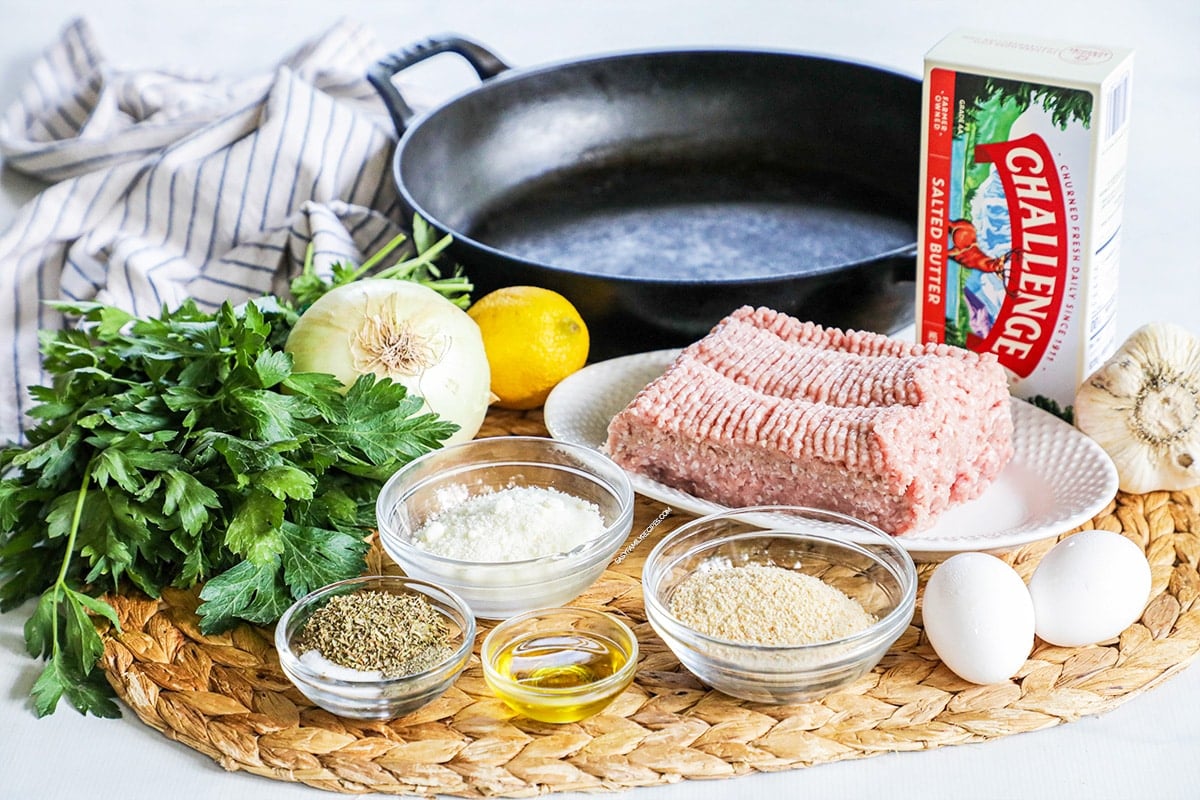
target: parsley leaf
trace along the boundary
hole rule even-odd
[[[280,530],[284,547],[282,559],[284,577],[293,595],[301,596],[342,578],[362,561],[368,546],[364,538],[350,536],[338,531],[285,523]]]
[[[116,718],[120,717],[120,710],[112,698],[112,691],[101,674],[96,672],[84,672],[68,662],[60,652],[51,657],[31,690],[31,695],[37,715],[41,717],[53,712],[64,692],[73,706],[82,713],[90,713],[99,717]]]
[[[204,602],[197,608],[201,620],[201,630],[206,633],[214,633],[229,628],[238,617],[259,624],[273,623],[287,608],[293,600],[280,584],[279,572],[280,562],[277,555],[264,563],[243,561],[208,581],[201,591],[200,597]]]
[[[235,512],[226,532],[225,544],[231,551],[256,564],[264,564],[282,552],[282,542],[277,532],[283,522],[286,509],[284,501],[266,492],[255,489],[249,492]]]

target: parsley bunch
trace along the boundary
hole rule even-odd
[[[119,714],[104,680],[93,668],[103,649],[91,615],[117,622],[115,611],[98,597],[128,583],[155,597],[163,587],[204,584],[199,611],[204,632],[221,631],[239,620],[272,624],[293,600],[329,582],[359,575],[365,567],[365,535],[374,524],[373,503],[382,481],[403,463],[440,445],[457,426],[420,410],[422,399],[407,395],[402,385],[364,375],[346,393],[333,376],[296,372],[282,346],[298,315],[294,308],[269,296],[208,314],[190,303],[151,319],[136,319],[116,308],[95,304],[64,304],[58,308],[83,320],[81,328],[43,334],[44,363],[53,385],[33,388],[35,425],[25,446],[0,450],[0,610],[9,610],[32,596],[41,598],[25,627],[27,649],[47,663],[31,692],[38,715],[51,713],[64,693],[76,709],[106,717]]]

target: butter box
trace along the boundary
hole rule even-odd
[[[1011,392],[1018,397],[1044,396],[1070,406],[1078,385],[1110,356],[1116,347],[1114,324],[1132,81],[1132,50],[1064,43],[1023,36],[957,31],[927,52],[924,69],[917,304],[917,334],[921,341],[948,343],[996,355],[1009,372]]]

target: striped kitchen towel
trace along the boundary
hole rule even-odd
[[[96,300],[150,316],[191,296],[208,308],[285,288],[312,240],[319,270],[340,259],[360,260],[396,234],[400,208],[389,170],[394,130],[365,77],[367,66],[382,53],[363,27],[342,22],[288,56],[269,74],[234,80],[164,71],[119,71],[100,56],[86,21],[76,19],[34,64],[29,84],[0,121],[0,151],[8,166],[52,183],[21,210],[0,237],[0,330],[12,332],[10,344],[0,347],[0,442],[21,440],[28,424],[29,386],[42,383],[37,331],[62,327],[64,320],[45,300]]]

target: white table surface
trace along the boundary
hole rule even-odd
[[[517,67],[610,50],[663,46],[730,45],[773,47],[853,58],[920,74],[924,51],[955,27],[1040,34],[1087,43],[1132,46],[1137,52],[1118,316],[1119,338],[1151,319],[1174,321],[1200,334],[1200,260],[1196,255],[1200,125],[1200,5],[1193,0],[1097,1],[1020,0],[937,2],[802,0],[744,0],[726,3],[601,0],[355,0],[351,2],[221,0],[182,3],[133,0],[0,0],[0,107],[7,107],[24,81],[29,62],[69,18],[82,14],[92,19],[102,51],[120,68],[191,66],[239,76],[269,68],[282,54],[342,16],[370,23],[384,44],[399,46],[436,32],[454,31],[479,39]],[[1045,731],[920,753],[902,753],[787,772],[635,790],[645,800],[777,796],[927,798],[1195,798],[1200,793],[1200,669],[1194,666],[1111,712]],[[86,797],[156,800],[169,796],[290,800],[320,796],[316,789],[225,771],[206,758],[161,736],[128,712],[119,722],[81,717],[64,703],[53,717],[37,720],[26,699],[39,667],[25,655],[20,632],[30,607],[0,617],[0,799],[33,800]],[[0,179],[0,225],[38,189],[37,184],[6,171]],[[426,80],[440,91],[468,85],[467,75],[437,68]]]

